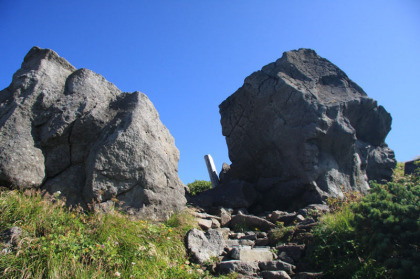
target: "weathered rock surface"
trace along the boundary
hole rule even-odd
[[[260,196],[254,203],[263,206],[265,210],[299,208],[312,203],[321,203],[326,196],[343,196],[343,191],[358,190],[364,192],[369,188],[368,180],[391,179],[392,169],[396,163],[393,151],[387,147],[384,140],[391,128],[391,116],[382,106],[378,106],[376,101],[367,97],[366,93],[342,71],[327,60],[318,56],[313,50],[301,49],[285,53],[279,60],[265,66],[245,79],[244,85],[220,105],[222,131],[226,139],[232,164],[229,169],[226,165],[223,171],[223,179],[229,177],[227,184],[233,179],[239,179],[253,185]]]
[[[192,256],[194,261],[201,264],[205,262],[210,260],[212,257],[216,257],[222,254],[226,244],[222,232],[217,230],[211,229],[206,232],[196,229],[192,229],[187,233],[186,238],[186,243],[188,251],[190,252]]]
[[[234,272],[236,272],[245,275],[255,275],[259,270],[258,263],[254,262],[245,262],[237,260],[233,260],[231,261],[227,261],[218,263],[216,267],[216,271],[219,273],[224,274],[228,274]]]
[[[242,227],[254,229],[257,229],[265,231],[269,231],[269,230],[274,228],[275,226],[273,223],[257,216],[249,215],[238,214],[233,217],[232,218],[230,222],[230,227],[233,228]]]
[[[158,113],[146,95],[140,92],[124,93],[101,76],[87,69],[75,69],[71,64],[51,50],[34,47],[26,56],[21,68],[14,75],[11,85],[0,92],[0,183],[8,185],[13,184],[22,188],[41,188],[53,192],[60,191],[70,204],[96,202],[103,203],[115,198],[123,202],[123,206],[149,218],[162,219],[185,206],[184,189],[177,173],[179,153],[167,128],[161,123]]]

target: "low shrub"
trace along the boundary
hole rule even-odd
[[[199,180],[195,180],[194,182],[187,184],[188,187],[190,191],[190,194],[194,196],[199,194],[203,192],[212,188],[212,185],[210,181]]]
[[[418,176],[403,176],[399,173],[394,176],[394,181],[383,185],[371,182],[371,192],[357,202],[343,203],[336,211],[322,217],[320,224],[314,230],[314,239],[309,257],[314,265],[325,273],[326,278],[420,278],[420,225],[420,185]]]

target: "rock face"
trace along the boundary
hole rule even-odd
[[[105,203],[115,198],[123,203],[123,207],[134,210],[139,214],[156,219],[164,218],[185,205],[184,189],[177,173],[179,153],[167,128],[161,123],[158,113],[146,95],[140,92],[124,93],[101,76],[87,69],[76,69],[64,59],[51,50],[34,47],[26,56],[21,68],[14,75],[11,85],[0,93],[0,183],[25,188],[41,188],[53,192],[59,191],[66,197],[69,204],[85,204],[93,201]]]
[[[231,180],[235,179],[251,183],[261,196],[256,203],[261,205],[266,209],[284,209],[292,207],[301,207],[310,203],[321,203],[324,196],[343,196],[343,191],[356,190],[364,192],[369,188],[368,180],[376,180],[389,179],[396,163],[393,151],[383,142],[391,127],[391,116],[382,106],[378,106],[376,101],[367,97],[366,93],[337,67],[308,48],[295,51],[285,52],[282,58],[245,78],[244,85],[220,105],[222,131],[226,139],[232,164],[228,172],[223,174],[231,179],[220,187],[228,187]]]

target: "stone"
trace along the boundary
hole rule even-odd
[[[251,249],[241,249],[239,252],[239,260],[244,261],[250,262],[267,261],[272,261],[273,259],[273,254],[270,250],[269,248],[260,248],[255,247]]]
[[[270,239],[267,237],[263,238],[260,238],[256,240],[255,241],[255,246],[266,246],[270,244]]]
[[[263,279],[291,279],[291,277],[284,271],[262,271],[262,273]]]
[[[255,244],[255,242],[251,240],[245,239],[230,239],[225,243],[229,246],[232,247],[241,245],[244,246],[249,246],[253,247]]]
[[[226,240],[230,239],[229,238],[230,229],[225,227],[221,228],[217,228],[216,230],[222,233],[223,238]]]
[[[198,224],[203,230],[207,230],[211,228],[212,228],[212,224],[213,224],[212,220],[204,219],[197,219]]]
[[[250,229],[258,229],[264,231],[268,231],[271,229],[276,228],[274,224],[262,218],[256,216],[250,215],[236,215],[231,218],[230,225],[231,229],[239,228],[242,227]]]
[[[283,251],[284,252],[280,252],[278,255],[278,259],[279,259],[285,262],[292,264],[294,264],[294,260],[286,254],[287,253]]]
[[[124,93],[103,77],[87,69],[77,69],[52,50],[34,47],[27,54],[20,69],[15,73],[10,86],[0,92],[0,183],[4,185],[13,185],[23,188],[40,188],[52,192],[60,191],[70,205],[80,204],[84,206],[93,201],[97,203],[108,203],[112,200],[118,201],[122,208],[143,218],[166,220],[172,213],[181,211],[186,204],[184,185],[179,179],[177,171],[179,152],[169,131],[161,122],[157,111],[147,96],[140,92]]]
[[[261,261],[259,262],[259,266],[260,270],[271,270],[269,271],[283,270],[287,272],[289,274],[293,274],[293,270],[296,268],[295,266],[283,261],[279,260],[274,260],[276,261]]]
[[[193,260],[197,263],[202,264],[209,260],[213,257],[217,257],[221,255],[224,251],[226,244],[222,232],[216,230],[210,229],[206,232],[199,230],[194,228],[189,231],[186,236],[186,245],[188,250],[191,255]]]
[[[330,211],[329,206],[325,204],[312,204],[310,205],[309,205],[304,208],[300,209],[297,213],[303,215],[301,216],[307,217],[308,215],[318,217]]]
[[[235,272],[245,275],[255,275],[259,270],[258,263],[254,262],[245,262],[237,260],[234,260],[230,261],[226,261],[217,263],[216,267],[216,271],[219,273],[223,274],[227,274]]]
[[[284,224],[286,226],[292,223],[295,219],[297,215],[295,212],[290,213],[279,211],[273,211],[273,212],[270,216],[270,221],[275,222],[280,222]],[[278,213],[281,212],[281,214]]]
[[[305,221],[305,217],[299,214],[295,217],[295,221],[298,223],[302,223],[301,222]]]
[[[219,217],[220,215],[221,220],[220,222],[222,227],[227,226],[228,226],[229,223],[232,217],[230,212],[228,211],[224,208],[220,208],[220,212]]]
[[[213,218],[211,219],[212,225],[211,223],[211,228],[215,229],[217,228],[221,228],[221,225],[219,221],[218,220],[218,219]]]
[[[285,244],[287,245],[281,245],[276,247],[277,252],[278,250],[279,257],[282,252],[283,252],[288,256],[294,260],[292,261],[299,261],[303,256],[305,249],[305,245],[289,244]]]
[[[327,197],[343,197],[343,192],[355,190],[365,192],[369,189],[368,180],[391,179],[392,171],[396,164],[394,153],[385,143],[385,138],[390,130],[392,118],[386,110],[370,97],[339,68],[310,49],[300,49],[292,51],[285,52],[281,58],[247,77],[242,87],[220,104],[222,132],[227,142],[231,164],[228,172],[230,177],[252,184],[259,195],[253,206],[261,205],[266,210],[294,210],[302,208],[309,204],[320,203]]]
[[[229,174],[230,169],[230,165],[224,162],[222,166],[222,169],[220,173],[219,174],[219,183],[222,184],[228,184],[232,179],[232,178]]]
[[[230,252],[230,257],[235,260],[241,260],[240,255],[241,257],[241,251],[244,250],[250,250],[253,248],[250,246],[244,246],[240,245],[238,246],[234,246]]]
[[[245,233],[237,232],[239,233],[231,233],[230,236],[231,239],[240,239],[244,237],[245,235]]]
[[[265,232],[258,231],[256,234],[258,238],[266,238],[268,234]]]

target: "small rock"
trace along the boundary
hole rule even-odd
[[[292,223],[295,219],[297,215],[296,213],[288,213],[285,215],[283,215],[279,217],[278,218],[276,222],[280,222],[284,223],[285,227],[286,226]]]
[[[265,232],[257,232],[257,237],[260,238],[266,238],[267,237],[267,233]]]
[[[255,246],[268,246],[270,244],[270,240],[267,236],[266,238],[260,238],[255,240]]]
[[[243,233],[231,233],[229,236],[229,238],[234,239],[239,239],[245,236],[245,234]]]
[[[227,240],[229,239],[230,230],[231,229],[227,228],[223,227],[225,228],[220,228],[214,229],[222,233],[224,239]]]
[[[226,245],[222,233],[216,230],[210,229],[205,233],[197,229],[193,229],[188,232],[186,236],[186,240],[187,248],[191,254],[194,261],[201,264],[213,257],[216,257],[222,254]]]
[[[230,254],[229,254],[232,259],[237,260],[241,260],[240,256],[241,250],[250,250],[253,248],[250,246],[236,246],[232,248]]]
[[[273,255],[269,248],[255,248],[251,249],[244,249],[240,250],[240,253],[239,260],[244,261],[256,262],[259,261],[272,261],[273,259]]]
[[[211,227],[212,228],[214,229],[221,228],[221,224],[220,223],[217,219],[213,218],[212,217],[211,222],[212,222]]]
[[[276,261],[260,261],[259,264],[259,268],[262,270],[271,270],[269,271],[283,270],[287,272],[289,274],[293,274],[293,269],[297,268],[295,266],[283,261],[279,260],[274,260]]]
[[[220,208],[220,211],[219,216],[221,219],[221,226],[228,226],[229,223],[232,217],[230,212],[224,208]]]
[[[291,264],[294,264],[294,260],[285,253],[287,252],[282,251],[284,252],[279,253],[278,258],[283,261]]]
[[[230,239],[226,241],[226,244],[231,247],[240,245],[244,245],[251,246],[251,247],[255,246],[255,242],[251,240],[243,239],[237,240],[239,239]]]
[[[230,223],[230,227],[233,229],[240,227],[245,227],[255,229],[255,228],[259,229],[263,231],[268,231],[273,228],[275,228],[274,224],[262,218],[256,216],[250,215],[236,215],[231,219]]]
[[[289,275],[284,271],[263,271],[262,273],[263,279],[291,279]]]
[[[237,260],[232,260],[234,261],[229,261],[221,262],[216,265],[216,270],[218,273],[227,274],[234,272],[236,272],[245,275],[255,275],[259,270],[258,263],[254,262],[245,262]]]
[[[255,234],[251,235],[246,235],[240,238],[241,239],[255,240],[254,241],[257,239],[257,235]]]
[[[276,249],[278,252],[279,257],[283,251],[286,255],[290,257],[295,261],[296,261],[300,260],[303,255],[305,249],[305,245],[289,244],[290,245],[285,245],[277,246]]]
[[[306,218],[301,215],[299,213],[295,218],[295,220],[299,223],[303,222],[305,219]]]
[[[285,211],[281,211],[277,210],[272,212],[266,217],[272,222],[276,222],[280,217],[290,214],[289,213]]]
[[[198,224],[203,230],[207,230],[211,228],[212,226],[212,221],[207,219],[197,219],[198,223]]]

